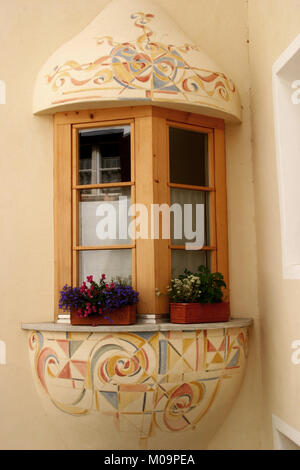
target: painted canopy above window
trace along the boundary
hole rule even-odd
[[[233,121],[241,121],[241,106],[238,92],[232,80],[223,73],[217,64],[213,61],[197,46],[193,44],[185,34],[156,3],[149,0],[112,0],[104,10],[78,35],[58,49],[47,61],[40,71],[35,85],[33,110],[34,114],[51,114],[58,111],[149,104],[218,117]]]

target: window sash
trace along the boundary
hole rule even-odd
[[[72,231],[72,285],[79,285],[79,253],[87,251],[109,250],[131,249],[131,262],[132,270],[131,275],[133,286],[136,289],[136,245],[135,241],[129,244],[119,244],[105,245],[87,246],[79,244],[79,197],[80,191],[87,189],[98,189],[122,187],[131,187],[131,202],[134,203],[135,199],[135,182],[134,159],[134,120],[130,120],[122,121],[117,120],[108,122],[97,122],[81,124],[76,124],[72,126],[72,218],[73,222]],[[131,133],[130,148],[131,169],[130,182],[97,183],[84,185],[78,184],[78,180],[79,170],[78,166],[79,158],[79,130],[92,130],[96,128],[106,128],[120,126],[128,126],[129,124]]]

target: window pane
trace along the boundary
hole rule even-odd
[[[131,187],[115,187],[86,190],[79,190],[79,246],[95,246],[129,244],[132,243],[128,236],[128,229],[130,222],[130,217],[128,217],[128,211],[131,201]]]
[[[129,283],[132,281],[132,249],[124,249],[120,250],[99,250],[79,251],[79,278],[80,284],[88,275],[93,275],[95,280],[99,281],[101,274],[105,274],[108,281],[112,279],[117,280],[121,278]]]
[[[175,250],[172,250],[172,278],[177,278],[181,273],[182,275],[185,269],[186,269],[194,273],[200,265],[204,265],[210,268],[210,252],[204,251]]]
[[[131,180],[130,153],[130,125],[118,126],[103,128],[79,130],[79,170],[78,182],[80,185],[93,184],[101,184],[117,182],[127,182]]]
[[[190,240],[185,236],[185,231],[184,224],[186,224],[186,230],[202,235],[202,230],[204,230],[204,245],[210,245],[209,220],[209,193],[202,191],[171,188],[171,205],[175,204],[179,204],[181,208],[182,217],[173,215],[180,213],[171,211],[171,243],[175,245],[182,245],[188,242],[190,243],[195,240]],[[204,218],[202,217],[202,213],[196,211],[196,204],[204,205]]]
[[[170,168],[170,182],[172,183],[205,186],[209,186],[208,169],[208,134],[177,128],[170,127],[169,130]]]

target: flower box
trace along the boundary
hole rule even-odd
[[[197,268],[195,274],[185,269],[183,273],[176,278],[171,280],[171,284],[167,289],[168,295],[170,299],[170,319],[171,323],[179,323],[183,324],[194,323],[228,322],[230,315],[229,303],[224,300],[224,292],[223,290],[226,286],[223,275],[218,272],[212,273],[208,267],[202,265]]]
[[[170,303],[170,319],[171,323],[201,323],[224,322],[228,322],[230,315],[230,310],[228,302],[219,302],[217,303],[208,303],[204,304],[198,303]]]
[[[139,293],[135,291],[132,287],[121,281],[117,282],[106,282],[106,274],[102,274],[98,283],[93,279],[93,275],[89,275],[80,287],[76,287],[65,285],[60,293],[59,308],[65,311],[69,311],[72,325],[128,325],[136,323],[136,305],[138,301]]]
[[[111,312],[107,313],[99,314],[94,314],[84,317],[79,314],[77,310],[71,310],[70,314],[71,320],[71,325],[90,325],[94,326],[103,325],[128,325],[136,323],[136,305],[128,305],[121,308],[116,309]]]

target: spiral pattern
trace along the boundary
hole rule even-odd
[[[182,331],[127,333],[123,332],[107,334],[103,333],[50,333],[32,332],[29,338],[29,347],[32,363],[38,382],[38,389],[60,411],[77,416],[97,412],[114,417],[118,431],[134,432],[138,429],[141,436],[150,436],[155,430],[170,433],[184,432],[194,429],[212,407],[216,407],[220,391],[227,390],[230,382],[238,385],[244,369],[247,352],[248,328],[235,329],[220,330],[220,334],[211,334],[208,330],[189,332]],[[223,387],[224,378],[228,379]]]
[[[151,375],[156,366],[156,359],[155,352],[148,343],[141,345],[141,340],[136,340],[136,336],[132,334],[131,340],[119,338],[118,345],[108,340],[99,343],[92,354],[91,359],[91,373],[93,382],[97,388],[103,384],[121,384],[140,383]]]
[[[184,383],[171,389],[168,393],[163,395],[158,401],[156,405],[157,409],[163,408],[163,413],[156,413],[156,420],[157,424],[162,430],[171,432],[187,430],[193,426],[203,411],[200,405],[205,393],[205,386],[198,382],[193,382],[191,383]]]

